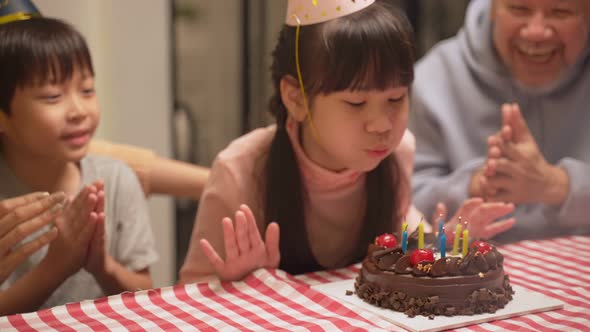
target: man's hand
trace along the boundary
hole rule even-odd
[[[471,177],[468,189],[468,193],[470,198],[483,198],[490,194],[486,191],[490,189],[487,185],[486,168],[485,164],[483,166],[476,170]]]
[[[262,241],[253,213],[247,205],[242,205],[239,210],[235,213],[235,225],[229,217],[222,220],[225,246],[225,260],[222,259],[216,251],[206,239],[201,239],[200,244],[203,251],[213,266],[218,276],[223,280],[235,281],[241,279],[249,273],[259,268],[274,268],[278,267],[280,259],[279,246],[279,225],[273,222],[268,225],[265,236],[265,242]]]
[[[498,133],[488,139],[488,158],[484,171],[485,178],[480,183],[487,199],[493,202],[534,203],[542,203],[548,205],[560,205],[566,198],[569,191],[569,179],[566,172],[562,169],[552,165],[546,161],[520,112],[519,107],[515,104],[503,106],[503,127]]]

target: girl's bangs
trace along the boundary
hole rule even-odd
[[[310,64],[311,75],[316,76],[311,81],[317,83],[309,88],[317,93],[328,93],[345,90],[384,90],[390,87],[401,86],[410,86],[413,81],[414,51],[411,26],[408,22],[386,11],[352,15],[326,24],[321,38],[316,45],[315,50],[308,50],[316,53],[307,58],[316,59],[315,63]]]

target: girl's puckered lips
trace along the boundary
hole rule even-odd
[[[366,150],[369,155],[377,158],[386,156],[390,151],[390,149],[385,147],[377,147],[379,148],[375,148]]]

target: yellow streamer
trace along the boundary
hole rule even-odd
[[[300,31],[301,23],[297,15],[293,15],[297,22],[296,34],[295,49],[296,63],[296,67],[298,78],[299,83],[303,99],[304,106],[307,114],[308,119],[312,129],[312,135],[317,143],[319,141],[319,136],[316,129],[311,116],[303,83],[303,80],[301,71],[299,57],[300,59],[299,52],[299,47]]]

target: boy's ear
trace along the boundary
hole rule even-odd
[[[289,75],[282,77],[280,84],[280,88],[281,98],[287,110],[292,118],[299,122],[305,121],[307,114],[307,110],[305,109],[305,105],[299,84],[297,80],[293,77]]]

